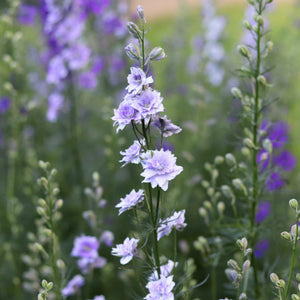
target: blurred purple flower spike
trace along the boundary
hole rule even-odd
[[[261,222],[267,218],[267,217],[270,213],[271,208],[271,204],[269,202],[265,201],[264,201],[259,204],[258,210],[255,217],[255,221],[257,224]]]
[[[269,240],[265,239],[263,240],[258,241],[254,248],[254,254],[256,258],[262,258],[269,248],[270,245]]]
[[[32,5],[21,4],[19,8],[18,14],[17,17],[19,23],[24,25],[28,25],[29,26],[34,24],[38,11],[36,7]]]
[[[0,100],[0,114],[5,114],[3,113],[7,112],[11,105],[11,99],[7,97],[1,97]]]

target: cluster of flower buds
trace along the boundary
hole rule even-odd
[[[237,244],[243,254],[244,258],[243,262],[240,264],[235,260],[234,259],[230,259],[227,263],[228,267],[230,267],[225,270],[225,272],[227,276],[234,286],[235,288],[239,290],[239,288],[242,283],[244,277],[246,273],[249,269],[251,265],[250,261],[247,257],[252,253],[252,249],[248,248],[248,242],[246,238],[242,238],[241,240],[237,240]],[[245,300],[248,298],[247,297],[245,293],[241,293],[238,299],[241,300]]]

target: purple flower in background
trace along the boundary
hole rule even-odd
[[[178,264],[178,262],[174,263],[174,261],[170,260],[168,260],[168,263],[164,265],[160,266],[160,272],[162,276],[167,277],[172,273],[174,269]],[[154,281],[159,280],[159,275],[157,271],[157,270],[153,272],[148,279],[148,281]]]
[[[132,208],[136,206],[136,205],[144,200],[144,191],[140,189],[137,193],[134,189],[128,194],[127,194],[125,198],[121,198],[121,202],[114,207],[120,208],[119,213],[119,215],[123,213],[123,212]]]
[[[96,77],[95,73],[94,73],[90,71],[85,71],[87,72],[84,72],[79,75],[78,82],[81,87],[86,89],[91,90],[95,89],[98,83],[97,81],[97,77]]]
[[[17,17],[18,21],[20,24],[29,25],[33,25],[33,24],[38,13],[37,9],[35,6],[31,5],[21,4],[19,7],[19,9]]]
[[[65,65],[65,63],[62,57],[60,56],[54,56],[49,62],[47,76],[47,83],[52,84],[59,84],[61,80],[67,77],[68,73],[68,71]]]
[[[266,182],[266,186],[269,191],[274,191],[278,189],[284,185],[285,183],[282,178],[280,174],[277,172],[273,172],[275,173],[272,173],[268,180]]]
[[[72,250],[71,255],[75,257],[88,258],[93,258],[98,257],[99,242],[95,237],[91,236],[83,236],[75,238],[74,246]]]
[[[122,257],[120,261],[121,264],[124,265],[130,262],[137,253],[137,247],[139,240],[134,238],[130,239],[128,237],[124,240],[123,244],[120,244],[116,245],[116,248],[113,248],[112,251],[112,255]]]
[[[146,75],[143,70],[139,68],[131,67],[130,69],[131,73],[129,74],[127,78],[128,82],[129,85],[126,87],[126,91],[127,89],[129,93],[137,94],[141,92],[143,88],[143,86],[153,83],[153,80],[152,76],[151,76],[147,78]]]
[[[96,15],[101,15],[106,8],[111,4],[111,1],[109,0],[80,0],[84,4],[86,8],[89,13],[92,13]]]
[[[64,50],[62,56],[63,54],[64,59],[68,62],[69,68],[72,70],[77,70],[86,67],[89,62],[91,53],[91,51],[86,45],[82,44],[75,44],[70,47]]]
[[[137,110],[132,107],[132,103],[130,100],[126,100],[122,102],[121,102],[118,108],[119,109],[114,109],[114,117],[113,115],[112,119],[114,122],[114,126],[118,125],[117,130],[117,132],[124,129],[126,125],[130,124],[132,120],[133,121],[137,121],[141,119],[139,114]]]
[[[102,268],[106,265],[107,261],[105,258],[98,256],[97,257],[91,258],[87,258],[85,257],[78,260],[78,266],[83,274],[87,274],[91,272],[94,268]]]
[[[3,113],[7,112],[11,105],[11,99],[7,97],[1,97],[0,100],[0,114],[5,114]]]
[[[263,221],[263,220],[267,218],[267,217],[270,213],[271,206],[269,202],[265,201],[264,201],[259,204],[258,210],[255,217],[255,221],[257,224]]]
[[[122,166],[122,167],[128,164],[128,163],[139,164],[141,160],[140,155],[141,155],[142,145],[145,146],[145,142],[144,138],[141,142],[143,144],[141,145],[139,141],[135,140],[133,144],[127,149],[124,152],[122,151],[119,153],[124,156],[120,162],[124,162]]]
[[[173,179],[184,170],[182,167],[176,165],[176,158],[170,151],[166,151],[162,150],[154,150],[152,153],[148,151],[148,157],[143,161],[143,165],[144,171],[140,174],[145,178],[142,183],[151,183],[152,188],[155,188],[157,186],[161,187],[165,192],[168,188],[168,182]]]
[[[168,235],[169,235],[174,227],[176,230],[180,230],[184,229],[187,225],[185,222],[185,210],[180,210],[182,211],[176,212],[173,214],[174,215],[170,217],[162,221],[163,220],[160,220],[160,224],[157,231],[157,240],[160,240],[163,236]]]
[[[254,248],[254,254],[256,258],[262,258],[266,252],[269,248],[270,245],[269,240],[266,239],[258,241]]]
[[[92,65],[91,71],[96,75],[97,75],[104,69],[105,65],[105,61],[102,57],[98,56],[99,57],[94,58],[93,67]]]
[[[104,29],[104,34],[109,35],[115,34],[116,36],[120,38],[124,36],[126,34],[127,30],[127,29],[126,25],[124,21],[120,19],[118,15],[111,11],[110,11],[103,16],[102,25]]]
[[[272,126],[268,128],[268,137],[272,143],[274,149],[275,148],[280,148],[285,144],[288,142],[288,134],[289,130],[288,126],[285,122],[281,121],[275,122]]]
[[[160,279],[153,281],[148,282],[147,286],[145,287],[149,290],[149,294],[143,299],[150,300],[173,300],[175,295],[171,292],[175,284],[173,280],[173,276],[166,277],[162,275]]]
[[[297,161],[295,156],[289,151],[288,150],[284,150],[276,156],[274,158],[274,162],[277,166],[281,168],[285,171],[290,171],[294,169]]]
[[[163,137],[168,137],[174,134],[180,133],[182,129],[179,127],[175,125],[169,120],[168,120],[166,115],[164,116],[155,118],[151,124],[153,126],[157,128],[163,133]]]
[[[47,119],[51,122],[55,122],[56,121],[58,116],[58,112],[63,108],[64,100],[63,96],[62,95],[58,93],[54,93],[49,96],[48,103]]]
[[[105,230],[101,235],[100,240],[101,244],[102,242],[108,247],[112,247],[114,239],[114,235],[111,231]]]
[[[162,103],[163,99],[160,95],[160,93],[150,88],[149,88],[144,91],[143,91],[133,99],[132,103],[132,107],[136,109],[141,115],[143,119],[149,120],[151,117],[156,115],[160,112],[164,112],[164,107]]]
[[[67,285],[62,291],[62,295],[65,297],[66,297],[70,296],[74,294],[83,286],[85,282],[84,278],[81,275],[77,275],[71,279]]]

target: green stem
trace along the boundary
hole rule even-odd
[[[287,286],[285,290],[284,300],[285,299],[287,299],[288,294],[292,278],[293,271],[295,262],[296,250],[298,240],[299,228],[299,218],[297,215],[296,224],[296,234],[294,240],[292,251],[291,265],[290,270],[288,282]]]
[[[252,154],[252,168],[253,172],[252,177],[252,195],[251,218],[250,236],[251,238],[251,248],[253,249],[255,245],[256,241],[256,229],[255,218],[256,208],[258,201],[258,168],[257,161],[258,145],[257,136],[259,116],[259,106],[260,88],[260,84],[258,80],[258,76],[260,75],[261,61],[261,34],[262,26],[257,22],[258,30],[257,35],[256,50],[257,58],[255,72],[255,90],[253,120],[252,119],[253,124],[252,128],[253,142],[254,148]],[[254,279],[256,300],[260,298],[260,291],[259,287],[257,265],[253,250],[251,257],[251,264],[253,268],[253,273]],[[260,0],[258,2],[259,6],[258,11],[258,15],[262,15],[262,1]]]

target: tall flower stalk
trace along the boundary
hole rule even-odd
[[[135,211],[135,215],[140,221],[144,214],[138,211],[146,210],[151,229],[148,235],[139,234],[132,238],[127,237],[122,244],[118,244],[112,251],[113,255],[120,256],[122,265],[129,263],[134,257],[139,256],[139,247],[144,253],[150,273],[147,286],[148,294],[144,299],[154,299],[159,295],[165,299],[174,299],[174,289],[173,272],[177,265],[177,261],[168,260],[167,264],[162,263],[159,242],[161,238],[170,234],[173,229],[180,230],[186,226],[184,214],[185,210],[175,212],[164,219],[161,218],[163,193],[168,189],[169,182],[182,172],[183,168],[176,165],[176,157],[168,150],[162,148],[164,138],[180,132],[182,130],[161,114],[165,111],[160,93],[149,86],[155,81],[148,74],[151,62],[163,59],[165,55],[163,48],[156,47],[147,56],[145,46],[146,22],[143,8],[139,6],[137,10],[141,23],[140,27],[130,21],[128,25],[129,33],[137,40],[138,44],[131,43],[125,48],[128,56],[140,66],[132,67],[128,76],[127,94],[114,113],[113,119],[118,131],[123,130],[127,125],[131,125],[133,133],[136,139],[128,149],[121,151],[123,166],[130,163],[141,165],[143,170],[141,174],[143,178],[143,188],[137,191],[133,190],[123,198],[117,206],[120,214],[132,209]],[[178,255],[176,243],[174,249],[174,256]],[[158,135],[152,132],[154,128],[158,129]],[[141,205],[146,201],[146,209]]]
[[[244,117],[250,126],[246,130],[247,135],[244,141],[244,145],[251,151],[251,185],[249,188],[250,211],[249,246],[253,249],[257,241],[256,225],[255,220],[257,207],[262,188],[259,177],[259,167],[257,158],[260,147],[260,139],[261,135],[260,126],[263,109],[269,104],[265,99],[265,90],[268,85],[265,76],[267,70],[265,66],[264,60],[272,46],[271,42],[264,44],[263,38],[265,33],[264,30],[264,22],[263,13],[268,5],[273,0],[248,0],[249,4],[253,7],[254,15],[251,23],[247,20],[244,21],[244,26],[251,34],[255,42],[254,50],[242,45],[238,47],[239,52],[247,60],[247,65],[240,69],[242,76],[249,78],[251,85],[251,91],[249,95],[243,95],[236,87],[232,91],[235,96],[241,99],[243,107]],[[257,300],[260,296],[260,289],[258,279],[258,273],[257,264],[254,252],[252,252],[251,259],[251,264],[253,268],[254,284],[255,292]],[[270,152],[272,151],[270,146],[267,150]],[[269,143],[266,140],[264,147]]]

